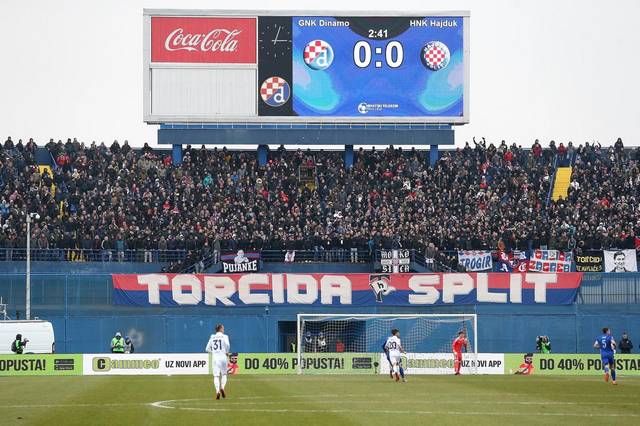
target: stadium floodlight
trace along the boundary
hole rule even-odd
[[[310,314],[302,313],[297,315],[297,358],[298,374],[304,374],[307,359],[318,357],[320,353],[368,353],[380,354],[380,373],[389,372],[389,365],[382,353],[382,347],[393,329],[399,329],[403,349],[407,352],[402,361],[408,374],[419,371],[428,374],[453,374],[452,342],[461,330],[466,332],[469,344],[463,371],[467,373],[477,373],[478,355],[477,314]]]

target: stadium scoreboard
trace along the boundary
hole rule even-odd
[[[278,122],[328,123],[333,122],[394,122],[462,124],[468,122],[469,62],[469,12],[410,13],[403,17],[386,12],[377,15],[346,12],[316,15],[300,12],[277,14],[256,12],[144,10],[144,120],[150,123],[235,122],[259,123]]]

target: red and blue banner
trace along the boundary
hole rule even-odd
[[[224,306],[228,307],[302,305],[313,306],[397,306],[498,304],[553,305],[574,304],[583,273],[491,273],[376,274],[229,274],[225,275],[177,274],[112,275],[114,304],[146,307],[161,306]]]
[[[565,252],[556,250],[542,250],[538,249],[532,251],[528,269],[529,271],[538,272],[571,272],[573,264],[573,254],[570,250]]]
[[[500,251],[495,252],[494,272],[527,272],[528,268],[528,252],[520,250],[508,251]]]

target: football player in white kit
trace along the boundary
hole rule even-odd
[[[393,329],[391,332],[392,335],[388,338],[385,344],[385,349],[388,351],[390,363],[390,368],[392,373],[395,377],[397,382],[400,380],[400,376],[399,371],[401,359],[401,354],[405,352],[402,347],[401,342],[399,336],[399,330]]]
[[[206,352],[211,353],[214,379],[214,383],[216,391],[216,399],[220,399],[221,396],[226,399],[225,388],[227,380],[227,371],[228,355],[230,352],[230,346],[229,337],[224,334],[224,327],[222,324],[218,324],[215,329],[217,334],[212,334],[206,347]]]

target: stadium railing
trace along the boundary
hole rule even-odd
[[[443,262],[444,258],[448,258],[448,255],[454,254],[457,256],[457,252],[451,251],[438,252],[433,259],[428,258],[418,250],[412,249],[411,252],[411,262],[412,262],[424,268],[429,271],[434,272],[455,272],[455,269]],[[457,257],[456,261],[457,264]]]
[[[433,262],[426,263],[427,261],[424,255],[417,250],[412,250],[412,261],[435,272],[456,272],[458,264],[457,260],[458,256],[458,251],[454,250],[439,250],[437,253]],[[589,249],[582,252],[585,255],[601,255],[603,250]],[[556,250],[563,251],[575,252],[575,250],[558,248]],[[637,251],[637,261],[640,265],[640,251]],[[541,246],[540,249],[548,250],[548,246]],[[612,247],[607,250],[616,250],[621,249]],[[524,251],[531,252],[532,249],[524,249]],[[489,250],[493,253],[497,250]],[[435,265],[431,269],[429,265]],[[508,252],[512,252],[514,250],[507,250]],[[482,250],[487,250],[489,249],[479,249]]]
[[[608,304],[640,304],[640,273],[627,272],[629,273],[584,273],[576,303],[581,304],[591,304],[595,305]]]
[[[187,259],[187,250],[182,249],[166,250],[148,249],[131,249],[119,250],[51,248],[47,249],[31,248],[31,261],[104,262],[124,262],[163,263],[182,262]],[[295,263],[367,263],[380,261],[380,250],[376,250],[372,253],[367,249],[337,249],[301,250],[295,250]],[[427,259],[421,250],[411,249],[411,262],[433,272],[455,272],[457,268],[457,258],[458,252],[454,250],[439,250],[433,259]],[[21,261],[26,260],[26,247],[12,248],[0,247],[0,262]],[[275,250],[270,249],[261,251],[261,261],[266,262],[285,262],[286,250]],[[220,261],[219,255],[215,254],[197,261],[201,264],[199,270],[204,271]],[[180,271],[187,273],[196,271],[195,264],[184,268]],[[598,254],[599,250],[584,250],[585,254]],[[640,264],[640,251],[637,258]]]
[[[187,254],[186,250],[181,249],[175,250],[138,249],[134,250],[128,249],[122,250],[112,249],[108,250],[96,249],[79,249],[57,248],[42,249],[38,248],[31,248],[31,261],[100,262],[126,262],[159,263],[177,262],[182,261],[186,258]],[[27,248],[0,248],[0,261],[22,261],[26,260]]]
[[[303,250],[292,250],[295,252],[294,263],[368,263],[372,261],[372,256],[368,249],[358,249],[344,248],[337,248],[333,249]],[[205,271],[212,272],[211,268],[220,262],[220,255],[215,253],[212,256],[205,257],[190,264],[180,270],[181,273],[199,273]],[[271,263],[284,263],[287,250],[279,250],[268,249],[264,250],[258,250],[261,254],[261,261]]]
[[[295,263],[311,263],[315,262],[320,263],[367,263],[372,261],[372,255],[369,250],[360,248],[356,249],[346,248],[333,248],[329,249],[307,250],[295,250]],[[285,262],[285,256],[288,250],[261,250],[261,259],[265,262]]]
[[[547,206],[548,207],[550,203],[552,198],[553,190],[555,184],[555,180],[557,172],[558,166],[558,158],[559,158],[557,154],[555,154],[554,157],[552,166],[553,168],[553,172],[550,178],[550,183],[549,188],[545,202],[545,206]],[[546,214],[546,209],[545,211],[545,216]]]
[[[213,267],[217,264],[219,264],[220,257],[219,253],[215,252],[210,256],[202,258],[201,260],[198,260],[193,263],[187,264],[188,265],[180,270],[181,273],[192,273],[215,272],[219,271],[209,269]]]

